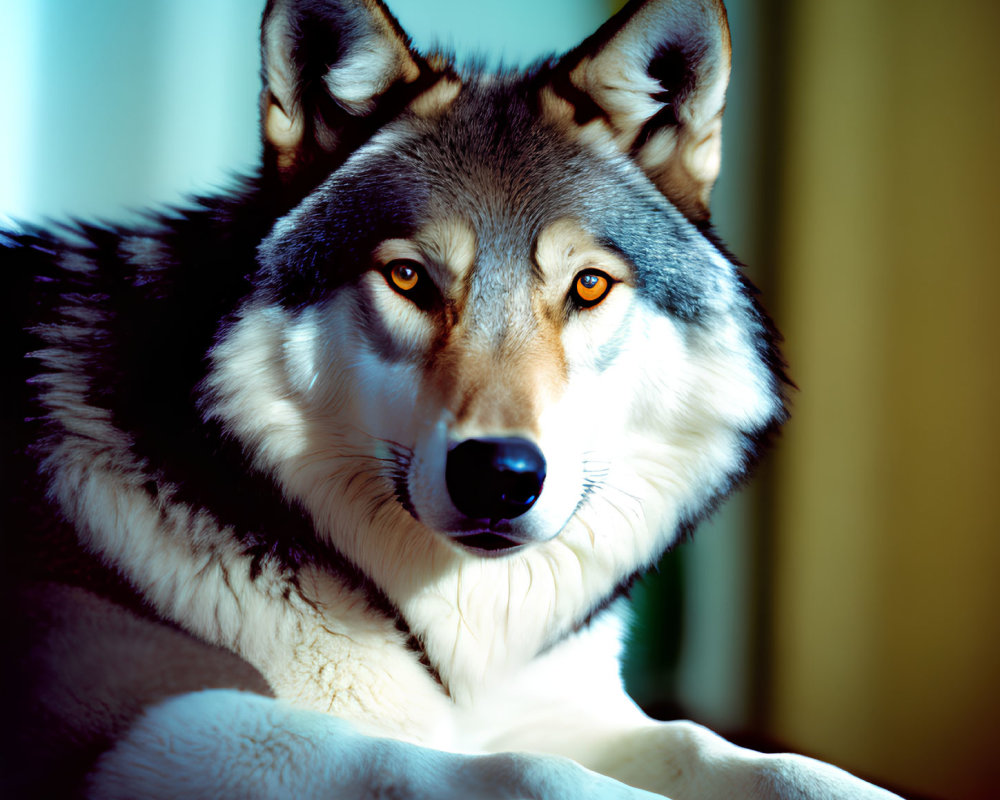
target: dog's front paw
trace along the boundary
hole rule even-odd
[[[898,796],[860,779],[832,765],[799,755],[782,754],[758,756],[748,763],[754,774],[754,790],[751,796],[763,800],[781,800],[785,798],[849,798],[853,800],[900,800]]]

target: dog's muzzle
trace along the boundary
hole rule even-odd
[[[502,522],[524,515],[534,504],[540,495],[546,475],[546,462],[539,448],[528,440],[517,438],[481,438],[462,441],[448,451],[446,466],[446,485],[454,507],[471,520],[483,520],[483,528],[498,530],[504,527]]]

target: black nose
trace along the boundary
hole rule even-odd
[[[470,518],[496,520],[513,518],[526,513],[537,500],[546,476],[545,460],[540,450],[530,441],[517,438],[486,438],[465,440],[451,449],[447,455],[446,482],[449,494],[456,508]]]

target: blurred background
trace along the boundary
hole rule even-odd
[[[631,691],[655,715],[692,717],[750,743],[814,754],[916,797],[970,800],[997,796],[1000,781],[1000,531],[996,485],[1000,472],[1000,267],[995,233],[1000,202],[1000,60],[993,40],[1000,25],[1000,5],[988,0],[890,2],[886,0],[732,0],[728,5],[734,43],[734,71],[726,117],[723,169],[712,203],[717,228],[748,268],[784,334],[796,392],[792,420],[760,475],[634,590],[635,620],[626,674]],[[69,215],[127,221],[137,209],[220,188],[257,161],[258,3],[247,0],[0,0],[0,215],[35,222]],[[576,44],[621,4],[604,0],[395,0],[391,6],[422,49],[436,44],[517,64]]]

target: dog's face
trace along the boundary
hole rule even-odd
[[[717,165],[718,123],[728,64],[724,21],[693,4],[648,3],[558,63],[526,75],[459,76],[449,66],[427,62],[407,49],[380,6],[332,3],[328,26],[349,17],[358,47],[354,67],[347,33],[320,99],[306,97],[290,77],[303,69],[301,40],[318,20],[289,22],[301,9],[276,5],[264,27],[265,59],[272,58],[264,115],[272,167],[286,185],[311,187],[260,246],[257,289],[214,350],[206,407],[315,518],[318,527],[354,558],[370,536],[403,537],[409,551],[482,558],[566,545],[580,552],[601,547],[601,537],[631,537],[625,561],[647,562],[744,472],[756,440],[783,415],[775,354],[764,323],[734,265],[699,228]],[[371,95],[344,97],[347,73]]]

